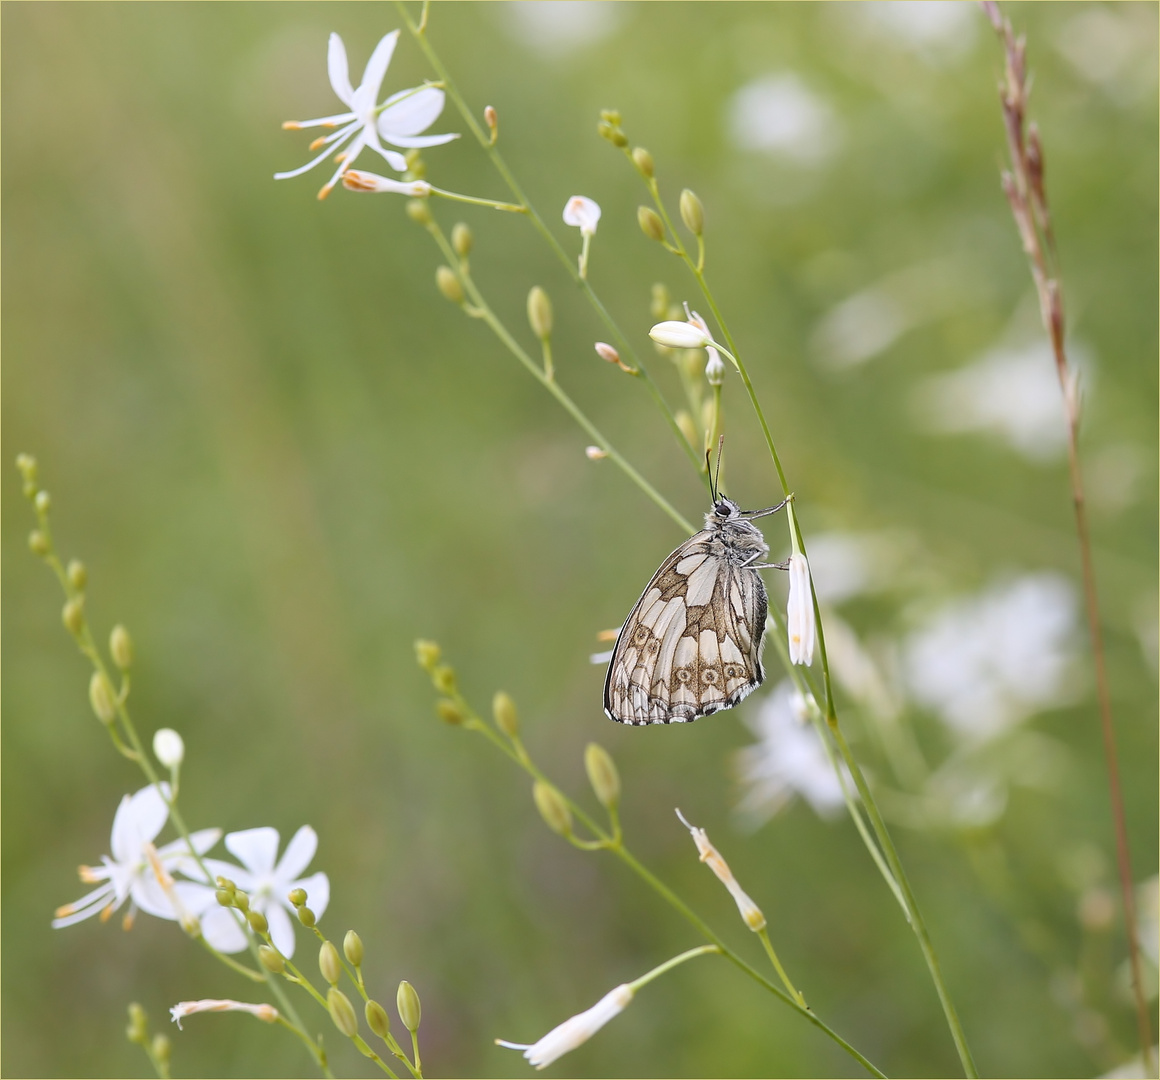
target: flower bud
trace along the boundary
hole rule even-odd
[[[400,1018],[407,1029],[413,1033],[420,1027],[421,1011],[419,996],[411,984],[405,980],[400,982],[397,993],[397,1008]]]
[[[457,222],[452,230],[451,237],[452,247],[461,258],[467,258],[473,246],[473,233],[469,226],[462,222]]]
[[[133,1002],[128,1007],[129,1024],[126,1030],[126,1036],[130,1042],[144,1044],[147,1037],[147,1018],[145,1012],[138,1002]]]
[[[414,645],[417,660],[420,666],[430,674],[438,663],[441,656],[441,650],[438,644],[419,638]]]
[[[171,1055],[171,1043],[169,1037],[162,1033],[157,1033],[154,1037],[151,1044],[152,1052],[155,1059],[163,1065],[168,1063]]]
[[[632,152],[632,158],[638,169],[643,176],[647,178],[652,178],[654,174],[654,163],[652,155],[647,150],[642,147],[635,147]]]
[[[533,797],[538,810],[545,822],[552,831],[562,836],[570,836],[572,832],[572,822],[570,810],[560,794],[555,788],[545,782],[538,780],[533,784]]]
[[[223,888],[216,890],[215,895],[217,902],[220,906],[228,908],[233,906],[234,902],[234,895],[232,891]]]
[[[301,888],[294,888],[288,895],[289,901],[296,907],[301,907],[307,902],[307,894],[305,890]]]
[[[356,968],[361,967],[364,956],[363,944],[359,935],[352,929],[345,934],[343,945],[343,950],[348,962]]]
[[[431,673],[434,686],[441,692],[449,694],[455,692],[457,683],[454,670],[448,665],[438,665]]]
[[[35,529],[30,532],[28,541],[29,547],[32,553],[39,556],[43,556],[47,554],[49,550],[49,545],[47,537],[40,529]]]
[[[116,700],[112,688],[103,673],[97,671],[91,676],[89,688],[89,699],[94,712],[99,720],[105,724],[111,724],[116,716]]]
[[[304,927],[311,928],[315,926],[316,922],[316,918],[315,913],[309,908],[304,905],[297,908],[297,913],[299,921]]]
[[[412,220],[421,225],[426,225],[430,223],[432,219],[428,203],[426,199],[421,198],[409,200],[406,205],[406,213]]]
[[[512,698],[505,691],[499,691],[493,697],[493,715],[497,728],[504,734],[510,738],[516,738],[519,728],[519,720],[516,706]]]
[[[40,514],[47,514],[51,507],[51,496],[47,491],[41,490],[36,495],[34,501],[36,511]]]
[[[119,669],[124,670],[131,668],[133,660],[133,649],[132,640],[126,628],[122,624],[117,624],[110,633],[109,647],[110,653],[114,662]]]
[[[703,231],[704,221],[703,204],[691,189],[686,188],[681,193],[679,203],[680,215],[686,227],[696,236],[700,237]]]
[[[442,265],[437,268],[436,275],[436,282],[438,289],[445,298],[456,304],[462,304],[464,300],[464,292],[458,277],[449,267]]]
[[[696,428],[695,423],[690,413],[685,410],[678,410],[674,418],[682,434],[691,446],[696,448],[700,440],[700,436]]]
[[[589,780],[598,799],[605,808],[611,810],[618,804],[620,793],[620,780],[616,766],[610,754],[602,747],[595,743],[590,743],[586,748],[584,759],[585,767]]]
[[[218,888],[227,890],[232,894],[236,889],[236,885],[232,880],[220,875],[215,878],[215,883]]]
[[[600,115],[602,120],[613,125],[618,125],[622,122],[622,117],[618,109],[602,109]]]
[[[332,1020],[340,1032],[349,1038],[353,1038],[358,1032],[357,1016],[348,998],[333,985],[327,992],[327,1006]]]
[[[492,142],[494,143],[497,133],[498,125],[498,115],[496,110],[493,106],[489,105],[484,108],[484,116],[485,122],[492,134]]]
[[[551,336],[553,319],[551,303],[545,291],[539,286],[534,286],[529,292],[527,300],[527,314],[529,323],[536,336],[542,341]]]
[[[65,627],[74,635],[79,634],[84,625],[84,619],[83,598],[75,597],[66,602],[62,610],[62,621]]]
[[[657,213],[649,207],[639,206],[637,212],[638,224],[646,236],[655,241],[664,242],[665,232],[663,222]]]
[[[69,583],[73,589],[79,592],[84,590],[87,584],[87,569],[81,561],[73,559],[69,562],[66,572]]]
[[[332,942],[324,941],[319,952],[319,969],[324,979],[333,986],[340,980],[342,972],[342,968],[338,952]]]
[[[266,918],[262,913],[255,910],[250,910],[247,914],[247,920],[251,928],[255,933],[264,934],[268,932],[268,922]]]
[[[26,453],[19,453],[16,459],[16,465],[26,482],[35,482],[38,474],[38,466],[36,460],[33,456]]]
[[[590,445],[585,448],[585,453],[588,459],[593,461],[605,459],[609,456],[607,451],[598,446]]]
[[[368,999],[364,1010],[367,1023],[373,1033],[385,1040],[389,1034],[390,1028],[389,1017],[384,1007],[374,999]]]
[[[440,718],[450,726],[459,726],[463,724],[465,719],[464,713],[456,702],[447,698],[442,698],[436,701],[436,711]]]
[[[232,892],[233,904],[235,906],[244,913],[248,912],[250,907],[250,902],[248,894],[241,890],[235,888]]]
[[[716,349],[708,349],[709,357],[704,370],[705,376],[708,384],[715,387],[723,385],[726,372],[725,365]]]
[[[702,348],[712,343],[712,340],[706,332],[697,326],[685,321],[664,321],[653,326],[648,333],[654,341],[671,348],[682,348],[691,349]]]
[[[259,958],[260,962],[265,969],[275,974],[279,974],[285,969],[285,963],[284,958],[274,947],[263,944],[258,949]]]
[[[153,738],[153,752],[158,761],[167,768],[174,769],[182,763],[184,755],[184,745],[182,737],[175,730],[168,728],[162,728],[157,731]]]

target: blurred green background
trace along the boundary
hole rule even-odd
[[[737,826],[731,756],[751,740],[740,709],[685,727],[624,731],[601,715],[595,631],[618,624],[679,532],[608,463],[585,460],[586,438],[485,331],[435,292],[437,254],[394,196],[313,198],[324,173],[274,184],[270,174],[305,162],[307,137],[279,124],[336,110],[324,67],[328,31],[344,35],[356,81],[376,41],[400,22],[390,4],[3,4],[3,1071],[10,1076],[146,1075],[148,1062],[123,1037],[126,1004],[136,999],[174,1040],[174,1075],[311,1075],[311,1063],[285,1033],[242,1016],[194,1017],[179,1034],[165,1013],[179,999],[255,994],[162,921],[49,928],[53,908],[82,894],[74,868],[107,852],[113,809],[140,775],[114,753],[86,703],[87,667],[60,626],[57,585],[25,546],[31,519],[12,463],[19,450],[38,455],[62,553],[89,565],[88,612],[99,635],[123,620],[138,645],[132,705],[144,731],[171,725],[187,740],[182,799],[192,826],[316,828],[333,895],[321,926],[363,934],[371,990],[388,1002],[404,976],[423,995],[423,1060],[431,1075],[525,1075],[526,1065],[491,1039],[528,1040],[698,940],[612,859],[575,851],[549,833],[532,808],[528,783],[481,740],[440,724],[410,642],[439,639],[480,709],[501,686],[519,701],[530,751],[566,790],[586,799],[582,748],[598,739],[620,763],[629,844],[757,965],[762,954],[671,814],[675,804],[709,833],[768,916],[774,941],[815,1011],[892,1075],[954,1075],[958,1065],[915,942],[845,816],[825,822],[798,801],[755,832]],[[675,402],[679,386],[645,338],[652,282],[694,301],[692,281],[635,226],[640,181],[594,130],[600,108],[619,107],[629,137],[651,149],[667,196],[691,185],[706,204],[710,275],[769,413],[807,531],[905,532],[922,575],[842,609],[857,634],[903,636],[923,609],[985,589],[997,573],[1053,570],[1079,582],[1065,465],[1049,443],[924,430],[914,402],[928,379],[1039,339],[1030,280],[1000,189],[999,47],[973,4],[440,4],[429,34],[473,108],[497,107],[506,159],[569,252],[579,244],[558,213],[576,192],[602,203],[590,278]],[[1027,34],[1072,329],[1088,392],[1083,445],[1137,880],[1156,873],[1157,5],[1032,4],[1007,9]],[[983,1074],[1083,1076],[1107,1070],[1135,1052],[1133,1015],[1115,989],[1124,927],[1085,930],[1060,860],[1071,852],[1110,888],[1112,835],[1089,663],[1077,623],[1079,691],[1026,722],[1067,751],[1065,778],[1049,790],[1012,789],[1005,815],[977,830],[895,830]],[[683,966],[554,1071],[559,1075],[860,1075],[856,1063],[721,961]],[[513,216],[434,205],[446,228],[462,216],[476,232],[473,272],[496,308],[529,346],[523,298],[539,282],[555,302],[558,378],[613,441],[691,518],[706,496],[641,387],[595,358],[590,343],[607,336],[529,226]],[[746,505],[766,505],[779,494],[739,386],[727,385],[729,492]],[[467,137],[426,154],[430,179],[445,188],[502,198],[507,191]],[[418,83],[430,73],[404,33],[383,93]],[[846,700],[847,724],[872,774],[886,778],[862,711]],[[1005,907],[975,871],[1003,852],[1014,896]],[[338,1073],[372,1075],[316,1011]],[[938,721],[911,707],[908,720],[934,760],[946,750]],[[450,105],[432,131],[465,130]],[[765,529],[777,555],[786,545],[777,520]]]

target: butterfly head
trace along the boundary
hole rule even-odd
[[[730,521],[736,521],[742,519],[742,512],[740,506],[726,496],[718,494],[713,504],[712,510],[706,515],[706,525],[720,525]]]

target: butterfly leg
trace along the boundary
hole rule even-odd
[[[767,516],[777,512],[785,506],[789,500],[787,497],[775,506],[757,511],[742,511],[743,516],[749,518],[754,518]]]
[[[788,570],[790,565],[789,560],[783,562],[767,563],[749,563],[743,564],[745,568],[758,570],[769,568],[783,570]]]

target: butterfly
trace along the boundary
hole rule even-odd
[[[768,607],[767,594],[759,570],[766,567],[784,569],[790,564],[764,563],[770,551],[753,519],[777,512],[786,502],[759,511],[743,511],[736,502],[718,493],[711,483],[712,508],[705,516],[705,528],[686,540],[660,565],[619,632],[604,685],[604,711],[612,721],[634,725],[687,722],[737,705],[764,680],[761,649]]]

